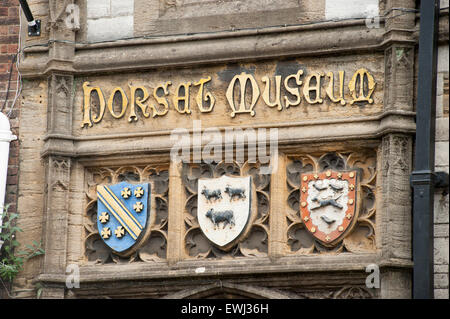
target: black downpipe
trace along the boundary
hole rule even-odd
[[[31,36],[40,36],[41,26],[41,21],[39,20],[35,20],[32,13],[26,0],[19,0],[22,10],[28,22],[28,35]]]
[[[30,22],[34,21],[34,17],[33,16],[26,0],[19,0],[21,6],[25,16],[28,22]]]
[[[411,184],[413,188],[413,260],[414,264],[413,273],[413,299],[432,299],[434,295],[434,231],[433,226],[434,193],[437,177],[434,171],[435,161],[435,133],[436,99],[437,57],[437,49],[439,13],[440,4],[438,0],[422,0],[420,6],[420,28],[418,66],[418,87],[416,113],[416,133],[414,171],[411,176]]]

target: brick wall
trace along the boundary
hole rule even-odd
[[[7,94],[8,80],[12,58],[17,51],[18,45],[19,21],[19,4],[17,0],[2,0],[0,3],[0,109],[2,108]],[[11,143],[7,183],[5,204],[10,204],[10,211],[16,212],[17,199],[19,152],[19,142],[16,140]],[[10,85],[8,99],[3,113],[8,114],[15,96],[16,88],[17,73],[16,66],[13,66]],[[19,122],[19,104],[18,100],[10,116],[11,129],[14,135],[18,136]],[[0,298],[2,295],[2,285],[0,285]]]

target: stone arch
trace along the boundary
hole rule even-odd
[[[216,283],[193,288],[188,288],[162,298],[165,299],[290,299],[291,297],[287,294],[281,292],[266,288],[240,284],[230,283],[224,283],[220,281]]]

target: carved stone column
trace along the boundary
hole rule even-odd
[[[77,31],[79,27],[74,24],[73,26],[67,25],[65,21],[67,14],[66,10],[68,5],[74,3],[74,0],[50,0],[49,3],[49,36],[50,43],[49,48],[49,59],[47,65],[47,71],[55,70],[59,71],[63,70],[69,72],[74,71],[72,66],[75,54],[75,31]]]
[[[382,200],[381,207],[380,220],[376,223],[379,225],[380,240],[377,247],[381,249],[383,260],[389,259],[392,260],[404,259],[411,260],[412,256],[412,223],[411,190],[409,182],[410,175],[412,168],[412,137],[404,134],[390,134],[383,137],[381,148],[381,154],[382,158],[381,163],[381,196]],[[411,269],[396,270],[396,271],[392,270],[382,270],[381,277],[381,298],[411,298]]]
[[[413,145],[413,136],[399,129],[399,133],[388,133],[382,137],[380,148],[379,161],[381,177],[381,210],[378,216],[378,223],[380,238],[377,245],[381,252],[383,260],[397,261],[402,260],[411,261],[412,257],[412,222],[411,191],[409,180],[412,167]],[[384,109],[397,115],[391,118],[387,117],[382,121],[398,121],[400,127],[400,118],[405,115],[412,121],[414,106],[414,50],[416,43],[413,34],[415,27],[415,0],[387,0],[384,14],[386,15],[384,40],[385,46],[385,66]],[[381,298],[411,298],[412,279],[411,275],[412,269],[405,268],[401,269],[383,268],[381,272]]]
[[[64,276],[66,268],[69,211],[70,207],[70,186],[72,159],[71,159],[73,143],[70,138],[72,129],[72,106],[73,76],[53,73],[48,77],[48,101],[46,142],[42,153],[46,166],[46,186],[44,219],[45,223],[43,232],[45,254],[44,261],[44,274]],[[44,283],[45,288],[42,295],[45,298],[64,298],[65,289],[63,284],[50,287]]]
[[[169,193],[168,226],[168,237],[167,258],[169,265],[173,265],[179,261],[184,255],[184,220],[185,202],[186,200],[181,177],[181,164],[171,161],[169,171],[169,187],[170,191]]]
[[[45,251],[44,262],[44,274],[64,275],[66,267],[68,222],[69,208],[69,195],[70,179],[71,159],[67,157],[48,156],[46,166],[46,195],[44,235],[44,247]],[[58,289],[56,288],[44,289],[43,294],[44,298],[64,298],[64,285]]]
[[[270,217],[270,232],[271,230],[269,245],[269,258],[277,258],[283,256],[285,253],[287,239],[286,234],[287,225],[286,220],[286,204],[285,195],[288,191],[286,181],[286,157],[284,154],[280,154],[278,160],[278,165],[275,172],[271,175],[271,184]]]
[[[411,223],[412,219],[411,212],[411,191],[409,181],[410,175],[412,168],[412,140],[410,136],[401,134],[389,134],[384,137],[382,141],[382,165],[381,169],[382,181],[382,201],[383,220],[381,224],[383,228],[381,238],[381,247],[384,256],[388,258],[411,258],[411,238],[412,227]]]
[[[400,44],[394,44],[385,50],[385,80],[384,103],[385,110],[390,110],[413,111],[414,85],[414,47]]]

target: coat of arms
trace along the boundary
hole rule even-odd
[[[223,177],[212,179],[198,179],[198,201],[197,216],[200,228],[205,235],[209,240],[220,248],[225,249],[231,246],[234,242],[244,231],[250,218],[251,206],[251,177],[229,177],[224,175]]]
[[[308,231],[323,244],[327,246],[333,245],[338,241],[343,238],[345,233],[349,230],[356,220],[358,211],[357,208],[357,171],[337,172],[329,170],[321,173],[301,174],[300,203],[300,209],[301,217]]]
[[[97,186],[97,225],[100,236],[105,243],[117,253],[124,253],[134,245],[142,240],[149,219],[150,205],[150,187],[149,183],[136,185],[123,182],[115,185],[101,185]]]

